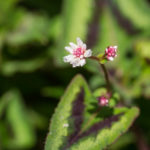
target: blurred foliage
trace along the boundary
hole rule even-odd
[[[0,133],[1,131],[0,137],[2,146],[3,146],[9,149],[15,149],[25,147],[25,148],[33,146],[35,142],[35,134],[32,126],[30,122],[29,121],[28,115],[25,108],[20,95],[16,90],[13,90],[8,92],[2,97],[1,102],[6,101],[7,101],[7,105],[5,109],[6,116],[4,117],[6,120],[0,124]],[[3,116],[4,111],[5,110],[1,111],[1,112]],[[10,127],[11,129],[11,130],[9,129]]]
[[[150,103],[150,30],[150,1],[148,0],[67,0],[44,1],[40,0],[0,0],[0,149],[5,150],[28,149],[26,150],[37,149],[43,149],[48,129],[50,118],[54,112],[59,99],[63,94],[65,88],[75,74],[82,73],[87,80],[92,91],[95,91],[97,88],[105,86],[105,82],[103,78],[103,74],[99,72],[99,66],[89,60],[84,68],[78,68],[74,69],[62,62],[62,58],[66,53],[63,47],[71,41],[74,42],[77,36],[87,42],[88,48],[92,48],[94,54],[104,51],[107,46],[112,45],[118,45],[118,58],[112,63],[108,63],[107,66],[109,70],[113,90],[120,94],[120,98],[122,102],[129,106],[136,105],[140,108],[141,114],[135,123],[144,138],[145,142],[150,143],[149,111]],[[130,130],[125,134],[115,143],[108,148],[113,149],[122,150],[125,149],[138,149],[139,146],[137,137],[134,131]],[[112,106],[116,104],[112,101]]]

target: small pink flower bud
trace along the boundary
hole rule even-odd
[[[105,55],[107,59],[108,60],[113,61],[116,56],[117,58],[117,46],[111,46],[107,47],[105,51]]]
[[[99,98],[98,96],[98,101],[100,102],[98,102],[100,106],[107,106],[109,101],[108,100],[105,96],[100,96]]]

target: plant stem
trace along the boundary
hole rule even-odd
[[[92,56],[88,58],[95,60],[99,62],[99,58],[95,56]]]
[[[106,79],[107,89],[109,93],[110,91],[110,82],[108,72],[104,64],[99,63],[104,73],[105,81]]]
[[[100,59],[99,58],[95,56],[91,56],[90,59],[92,59],[98,61],[98,62],[104,73],[105,81],[106,79],[107,88],[108,92],[110,92],[110,88],[111,84],[110,85],[109,75],[107,70],[105,66],[105,65],[100,63]]]

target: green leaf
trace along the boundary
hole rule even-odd
[[[92,6],[94,1],[92,0],[65,0],[63,6],[63,13],[61,31],[62,31],[60,36],[59,41],[60,41],[57,50],[55,50],[55,54],[58,59],[57,59],[56,63],[61,65],[62,64],[62,57],[66,55],[68,53],[63,48],[69,44],[69,42],[76,42],[76,38],[79,37],[83,40],[85,40],[87,35],[88,29],[88,24],[91,18],[92,14]],[[56,42],[57,46],[58,44],[58,40]]]
[[[104,53],[101,53],[96,56],[99,58],[99,63],[104,64],[109,61],[107,60],[108,59],[104,57]]]
[[[14,7],[18,1],[19,0],[9,0],[5,1],[0,1],[0,11],[1,9],[0,18],[0,23],[2,23],[4,19],[6,19],[7,16],[11,11]]]
[[[52,17],[50,21],[50,25],[49,29],[47,29],[49,33],[49,36],[54,39],[54,40],[58,42],[59,41],[57,41],[60,35],[62,22],[61,16],[57,16],[53,18]]]
[[[46,61],[46,59],[41,57],[42,58],[38,57],[40,58],[30,59],[32,60],[17,61],[7,61],[3,62],[3,64],[1,68],[3,74],[7,76],[10,76],[16,73],[17,72],[32,72],[37,69],[44,65],[44,64]]]
[[[41,92],[43,96],[49,97],[60,98],[61,95],[63,94],[64,90],[62,87],[56,86],[47,86],[49,87],[44,87]]]
[[[50,20],[45,16],[41,16],[33,14],[28,13],[24,11],[21,11],[22,15],[23,16],[19,18],[19,22],[16,28],[7,34],[6,40],[9,45],[14,45],[16,46],[25,44],[32,41],[38,41],[45,44],[48,40],[48,38],[50,33],[48,32],[50,27]]]
[[[134,26],[141,29],[145,29],[149,30],[150,22],[150,10],[148,4],[149,3],[145,0],[124,0],[126,1],[122,0],[118,0],[114,1],[115,6],[117,2],[118,7],[122,14],[132,22]]]
[[[138,108],[134,107],[130,108],[125,107],[115,108],[111,107],[106,107],[100,108],[96,99],[91,93],[86,82],[85,81],[82,76],[78,75],[73,80],[67,89],[58,106],[52,118],[50,126],[50,130],[47,137],[45,148],[45,150],[55,149],[56,150],[82,150],[86,147],[87,150],[96,150],[103,149],[114,142],[117,138],[127,131],[127,130],[132,124],[136,117],[138,116],[139,112]],[[105,89],[103,89],[99,92],[101,93],[105,92]],[[98,93],[97,90],[94,95],[97,97]],[[113,97],[117,97],[114,93]]]
[[[135,45],[135,49],[137,52],[141,57],[150,59],[150,40],[146,39],[139,39],[141,40],[137,40],[134,45]]]
[[[112,124],[113,125],[109,128],[102,129],[102,130],[97,133],[93,135],[91,135],[82,139],[75,144],[69,149],[72,150],[83,150],[86,146],[86,150],[102,150],[106,148],[115,141],[124,133],[126,132],[133,122],[137,116],[138,116],[139,112],[138,108],[134,107],[133,107],[129,109],[125,109],[124,114],[125,115],[121,116],[120,120]],[[116,108],[116,112],[118,111]],[[119,112],[121,110],[120,108]]]
[[[50,127],[50,130],[48,134],[46,142],[45,149],[46,150],[54,149],[57,150],[64,145],[64,141],[67,140],[67,136],[70,134],[68,130],[69,127],[70,128],[74,118],[70,115],[73,115],[71,114],[73,107],[73,102],[77,100],[78,102],[78,94],[82,93],[81,94],[81,97],[83,93],[84,101],[88,101],[88,100],[91,96],[91,94],[87,85],[87,84],[81,75],[77,75],[72,81],[64,95],[61,99],[61,100],[56,110],[54,115],[53,115]],[[68,128],[66,127],[63,126],[66,124],[70,125],[69,126]],[[84,90],[81,92],[81,87]],[[88,103],[84,102],[84,106],[85,105]],[[83,106],[83,102],[81,102],[82,104]]]
[[[8,124],[5,124],[5,122],[1,122],[0,125],[0,138],[2,141],[2,146],[8,149],[28,148],[32,147],[35,143],[35,134],[32,125],[29,120],[27,112],[19,92],[16,90],[12,90],[8,92],[2,97],[2,100],[8,101],[6,111],[6,118],[5,118],[9,124],[9,128],[10,128],[13,134],[13,137],[11,137],[11,135],[8,131]]]
[[[120,137],[114,144],[109,147],[109,150],[119,150],[124,149],[131,144],[133,144],[135,140],[135,136],[134,135],[132,132],[127,132],[127,133]]]
[[[9,99],[1,99],[0,104],[0,119],[2,115],[3,115],[6,108],[9,102]]]

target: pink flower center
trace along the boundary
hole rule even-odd
[[[84,50],[81,49],[83,48],[78,48],[74,50],[73,53],[74,56],[79,57],[82,55],[84,55]]]
[[[108,47],[107,50],[106,55],[109,57],[115,57],[116,55],[116,49],[113,47]]]

